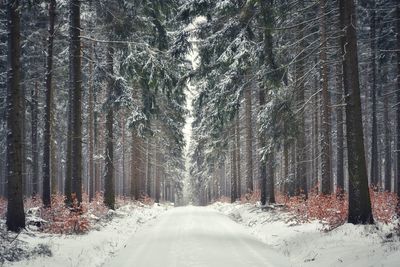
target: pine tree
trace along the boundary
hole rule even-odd
[[[24,116],[22,106],[23,97],[20,85],[20,55],[21,51],[20,42],[20,4],[18,0],[8,0],[6,5],[7,9],[8,48],[7,58],[8,60],[7,85],[7,127],[8,131],[7,138],[7,172],[6,172],[8,187],[8,195],[7,216],[6,223],[8,230],[18,232],[25,227],[25,217],[23,199],[22,170],[23,172],[22,143],[22,123]]]
[[[47,45],[46,80],[46,97],[45,116],[44,120],[45,124],[44,131],[44,138],[43,161],[43,204],[46,208],[51,206],[51,199],[50,180],[51,174],[50,170],[51,160],[51,142],[52,138],[51,127],[53,112],[52,113],[53,103],[53,87],[52,83],[53,71],[53,43],[55,31],[54,32],[55,19],[56,0],[51,0],[48,7],[49,13],[49,25]]]
[[[348,222],[355,224],[365,224],[372,223],[373,221],[368,185],[363,138],[363,130],[361,112],[361,106],[358,67],[357,43],[355,13],[354,1],[340,0],[339,4],[341,27],[344,31],[341,46],[343,58],[343,75],[346,106],[346,118],[347,140],[349,182],[349,209]]]
[[[80,15],[80,0],[71,0],[69,5],[70,11],[70,23],[69,27],[70,35],[70,87],[72,97],[71,98],[72,103],[71,106],[71,119],[70,123],[72,124],[71,135],[71,173],[71,195],[75,196],[77,201],[82,203],[82,119],[81,115],[82,109],[82,81],[81,58],[81,47],[80,34],[81,30]]]

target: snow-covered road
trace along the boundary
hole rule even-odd
[[[190,206],[173,209],[167,212],[158,219],[152,222],[135,234],[127,243],[126,247],[117,253],[110,261],[106,262],[104,266],[115,266],[119,267],[128,266],[163,267],[244,267],[281,266],[290,266],[287,258],[275,251],[249,234],[247,230],[224,215],[212,209],[205,207],[194,207]]]

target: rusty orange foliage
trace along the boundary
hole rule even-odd
[[[305,200],[304,195],[289,197],[277,192],[276,198],[277,202],[286,206],[290,212],[296,215],[297,219],[301,221],[319,220],[332,227],[340,225],[347,221],[348,213],[348,195],[345,193],[341,195],[334,194],[326,195],[317,194],[317,190],[313,189],[309,194],[307,199]],[[389,192],[377,192],[371,189],[370,190],[371,202],[374,219],[378,222],[389,223],[393,221],[396,216],[397,197],[395,193]]]

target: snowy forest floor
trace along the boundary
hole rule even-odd
[[[153,220],[173,206],[167,204],[159,205],[144,205],[139,202],[123,205],[114,211],[110,210],[103,217],[99,218],[90,213],[92,224],[91,229],[87,233],[77,234],[58,234],[46,233],[38,231],[35,226],[28,225],[26,230],[17,235],[12,233],[6,232],[5,221],[0,219],[0,266],[50,266],[54,267],[61,266],[100,266],[117,251],[123,248],[129,238],[148,221]],[[38,220],[35,217],[33,221]]]
[[[331,229],[323,222],[315,220],[299,220],[299,216],[290,211],[283,205],[270,206],[263,210],[255,204],[247,203],[229,203],[217,202],[208,207],[190,208],[172,208],[170,204],[154,205],[128,202],[120,205],[116,211],[107,211],[103,217],[98,218],[92,214],[90,230],[82,234],[58,234],[42,232],[31,225],[17,235],[5,231],[5,221],[0,219],[0,266],[109,266],[110,260],[118,255],[133,246],[132,251],[143,243],[152,248],[145,252],[165,264],[160,266],[169,267],[168,262],[163,260],[163,253],[159,254],[152,250],[153,245],[162,249],[165,244],[157,244],[168,241],[167,248],[182,243],[188,252],[195,253],[200,247],[211,250],[222,263],[243,253],[241,246],[245,248],[254,243],[245,235],[251,235],[266,246],[261,254],[276,255],[275,259],[281,259],[284,266],[398,266],[400,259],[400,238],[398,234],[398,222],[380,223],[373,225],[360,225],[344,224]],[[215,263],[203,265],[199,264],[206,261],[210,255],[199,253],[205,257],[196,259],[198,264],[192,266],[220,266]],[[224,255],[231,248],[237,250],[238,255]],[[149,236],[152,241],[143,242],[136,240],[140,235],[142,239]],[[207,242],[214,239],[219,239],[217,248]],[[188,248],[187,237],[195,250]],[[28,216],[28,220],[34,221],[39,219]],[[222,236],[226,232],[234,237]],[[163,239],[163,234],[169,238]],[[193,229],[195,234],[190,236]],[[221,246],[221,242],[228,243]],[[260,251],[253,248],[256,253]],[[184,253],[185,249],[178,251]]]
[[[272,207],[265,211],[253,204],[227,203],[217,202],[210,206],[228,216],[236,222],[245,226],[255,237],[273,248],[288,257],[293,266],[350,266],[354,267],[381,266],[399,266],[400,260],[400,239],[396,232],[397,222],[386,224],[381,222],[374,225],[359,225],[345,224],[328,231],[325,224],[319,221],[300,222],[297,216],[290,212],[284,211],[284,207]]]

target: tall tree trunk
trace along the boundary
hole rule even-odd
[[[314,146],[313,150],[314,156],[313,161],[314,159],[314,169],[313,171],[314,175],[314,180],[311,184],[311,188],[316,190],[318,191],[319,176],[320,162],[319,160],[320,154],[319,130],[320,126],[319,120],[320,116],[320,103],[319,94],[314,95],[314,115],[313,113],[314,119],[313,131],[314,141]],[[318,82],[316,77],[315,80],[315,89],[318,93]]]
[[[23,200],[23,190],[22,179],[23,174],[22,141],[22,122],[24,119],[24,115],[22,107],[22,102],[25,97],[21,94],[20,81],[21,74],[20,67],[20,56],[21,52],[20,41],[20,16],[19,12],[21,7],[18,0],[7,0],[7,21],[8,37],[7,66],[8,70],[7,75],[7,106],[6,110],[7,114],[7,135],[6,139],[7,149],[7,170],[6,174],[8,187],[8,193],[7,216],[6,223],[8,230],[18,232],[25,227],[25,218]]]
[[[397,46],[397,90],[396,97],[397,103],[400,103],[400,3],[397,3],[396,12],[396,19],[397,23],[396,24]],[[400,105],[396,105],[396,132],[397,136],[396,145],[396,150],[397,172],[397,185],[395,186],[397,189],[397,195],[400,200]],[[398,201],[397,208],[398,214],[400,217],[400,201]]]
[[[71,90],[73,91],[72,108],[72,136],[71,155],[72,159],[71,162],[72,188],[71,193],[75,196],[78,203],[82,203],[82,119],[81,115],[82,109],[82,78],[81,61],[80,22],[80,0],[70,0],[70,59],[71,83]]]
[[[341,42],[341,46],[343,58],[343,71],[344,87],[346,103],[346,118],[347,140],[348,160],[349,182],[349,207],[348,222],[355,224],[364,224],[373,223],[373,218],[368,185],[367,172],[364,147],[360,92],[359,82],[356,26],[357,22],[355,12],[354,0],[340,0],[339,4],[341,27],[345,31]]]
[[[31,95],[31,113],[32,119],[31,117],[32,129],[31,133],[32,151],[32,195],[35,196],[38,194],[39,172],[39,161],[38,140],[37,136],[38,132],[38,84],[39,83],[35,82],[35,86],[32,90]]]
[[[238,185],[237,180],[237,165],[236,167],[237,161],[236,146],[235,129],[235,125],[236,124],[232,123],[231,130],[231,141],[232,145],[231,154],[231,203],[234,203],[237,199],[238,198],[237,189]]]
[[[58,190],[58,170],[57,149],[57,145],[55,133],[56,133],[56,129],[55,114],[54,115],[55,108],[55,104],[53,100],[52,103],[52,110],[50,132],[51,130],[51,138],[50,143],[51,141],[50,156],[50,166],[51,188],[51,193],[52,195],[56,195]],[[53,99],[55,99],[54,90],[53,91]]]
[[[241,166],[240,143],[240,126],[239,109],[237,112],[235,126],[236,130],[236,152],[235,150],[236,155],[236,159],[237,175],[237,196],[240,200],[241,196]]]
[[[152,189],[151,191],[152,178],[151,180],[152,170],[151,172],[152,164],[151,145],[150,138],[152,137],[148,137],[147,142],[147,164],[146,169],[147,167],[146,180],[146,188],[147,196],[150,197],[151,197]]]
[[[89,167],[88,165],[89,171],[89,201],[91,202],[95,195],[95,186],[94,153],[94,84],[94,79],[93,64],[94,48],[93,43],[90,48],[89,69],[89,83],[88,90],[89,88],[88,97],[89,97],[88,104],[88,151]]]
[[[44,133],[43,156],[43,194],[42,198],[44,207],[51,207],[51,201],[50,168],[51,160],[50,155],[52,135],[51,131],[52,113],[52,106],[53,108],[52,99],[53,91],[52,87],[53,67],[53,45],[54,35],[55,15],[56,1],[55,0],[51,0],[48,7],[49,17],[49,23],[47,44],[46,81],[46,100],[44,124]]]
[[[267,161],[266,157],[262,157],[260,161],[260,183],[261,197],[260,202],[261,200],[261,205],[265,205],[267,201]],[[259,92],[259,99],[260,109],[261,111],[264,107],[266,103],[265,98],[265,90],[261,88]],[[259,133],[259,144],[262,149],[265,148],[266,144],[265,136],[263,133]]]
[[[139,170],[140,172],[140,156],[139,137],[136,129],[133,129],[132,132],[131,153],[131,195],[132,199],[138,200],[140,197],[140,190],[139,192],[140,183],[139,179],[140,175]]]
[[[295,189],[297,194],[304,194],[305,198],[309,197],[308,196],[307,182],[306,165],[306,146],[305,123],[305,96],[304,73],[304,51],[305,47],[304,34],[304,24],[301,22],[298,31],[297,37],[299,41],[298,52],[298,56],[299,60],[296,64],[296,70],[295,75],[296,77],[295,86],[297,93],[297,103],[299,106],[299,115],[298,134],[296,142],[297,147],[296,150],[296,169],[297,177],[296,177],[299,187]],[[299,1],[300,9],[304,8],[304,4],[303,0]]]
[[[371,14],[370,21],[370,32],[371,64],[371,69],[372,67],[371,76],[371,86],[372,108],[372,122],[371,145],[371,157],[370,176],[371,186],[377,191],[379,184],[378,156],[378,137],[377,114],[377,102],[376,98],[377,90],[376,73],[377,75],[376,68],[376,19],[375,2],[376,1],[372,0],[370,10]]]
[[[107,53],[107,65],[108,85],[107,113],[106,116],[106,139],[105,162],[105,175],[104,179],[105,185],[104,190],[104,203],[111,209],[115,209],[115,191],[114,168],[114,157],[113,134],[113,125],[114,121],[113,102],[114,98],[113,61],[113,56],[114,52],[111,44],[108,44]]]
[[[336,65],[336,86],[337,90],[336,95],[336,106],[337,104],[336,111],[337,119],[336,123],[337,133],[337,139],[336,141],[337,145],[336,156],[337,154],[336,161],[336,173],[337,185],[339,192],[337,193],[342,194],[344,190],[344,131],[343,106],[342,108],[343,102],[343,84],[342,65],[340,61]]]
[[[69,100],[68,109],[68,127],[67,131],[66,150],[65,176],[64,185],[64,192],[66,205],[71,205],[72,203],[72,168],[71,170],[72,162],[72,108],[72,100],[72,88],[70,88],[68,95]]]
[[[96,154],[97,155],[101,154],[100,135],[99,117],[98,113],[94,108],[93,119],[93,134],[94,150]],[[100,162],[97,158],[94,164],[94,169],[95,167],[94,174],[94,189],[93,187],[94,192],[94,196],[96,196],[96,193],[101,191],[101,166]],[[94,97],[93,103],[94,101],[94,105],[96,105],[97,101],[96,93],[92,96]]]
[[[245,102],[245,116],[246,144],[246,193],[252,193],[254,189],[253,184],[253,154],[252,152],[253,148],[253,144],[252,121],[252,102],[251,89],[250,87],[245,90],[244,94]]]
[[[327,49],[327,42],[326,31],[327,27],[326,22],[326,0],[320,0],[320,36],[321,44],[320,53],[321,75],[321,83],[322,87],[321,96],[322,100],[321,111],[321,179],[321,194],[330,194],[332,191],[331,184],[332,186],[331,161],[331,153],[330,149],[331,145],[330,134],[330,126],[331,122],[330,109],[330,98],[328,88],[328,74]]]
[[[124,112],[121,116],[121,120],[122,138],[122,194],[123,196],[127,196],[127,185],[126,176],[125,163],[126,165],[125,158],[125,154],[126,150],[125,145],[126,136],[125,125],[125,116]]]
[[[283,176],[284,180],[283,183],[284,183],[283,187],[283,191],[284,195],[287,195],[289,191],[288,185],[289,186],[288,182],[289,176],[289,146],[288,141],[285,140],[283,146]]]
[[[397,176],[395,188],[397,189],[397,195],[400,200],[400,105],[396,105],[396,132],[397,136],[396,145],[396,154]],[[396,9],[396,31],[397,41],[396,39],[397,47],[397,90],[396,97],[397,103],[400,103],[400,5],[398,2]],[[398,201],[398,207],[397,205],[398,215],[400,215],[400,201]]]
[[[391,128],[389,116],[389,100],[388,98],[389,96],[385,89],[384,91],[384,110],[383,114],[384,134],[384,146],[385,156],[384,177],[384,190],[390,192],[391,192],[392,170],[391,146]],[[384,68],[385,72],[383,73],[386,73],[387,68]]]
[[[270,156],[269,156],[271,160],[269,160],[267,165],[268,181],[267,188],[268,186],[268,202],[272,204],[273,203],[275,203],[275,183],[274,164],[272,158],[273,160],[275,152],[272,152]]]
[[[156,139],[154,149],[154,156],[155,176],[155,201],[156,203],[160,203],[161,183],[160,174],[161,176],[160,164],[161,166],[160,157],[161,153],[160,148],[161,150],[160,143],[160,139],[158,135],[154,138]],[[156,129],[158,133],[159,127],[158,125],[159,123],[157,120],[156,123]]]

